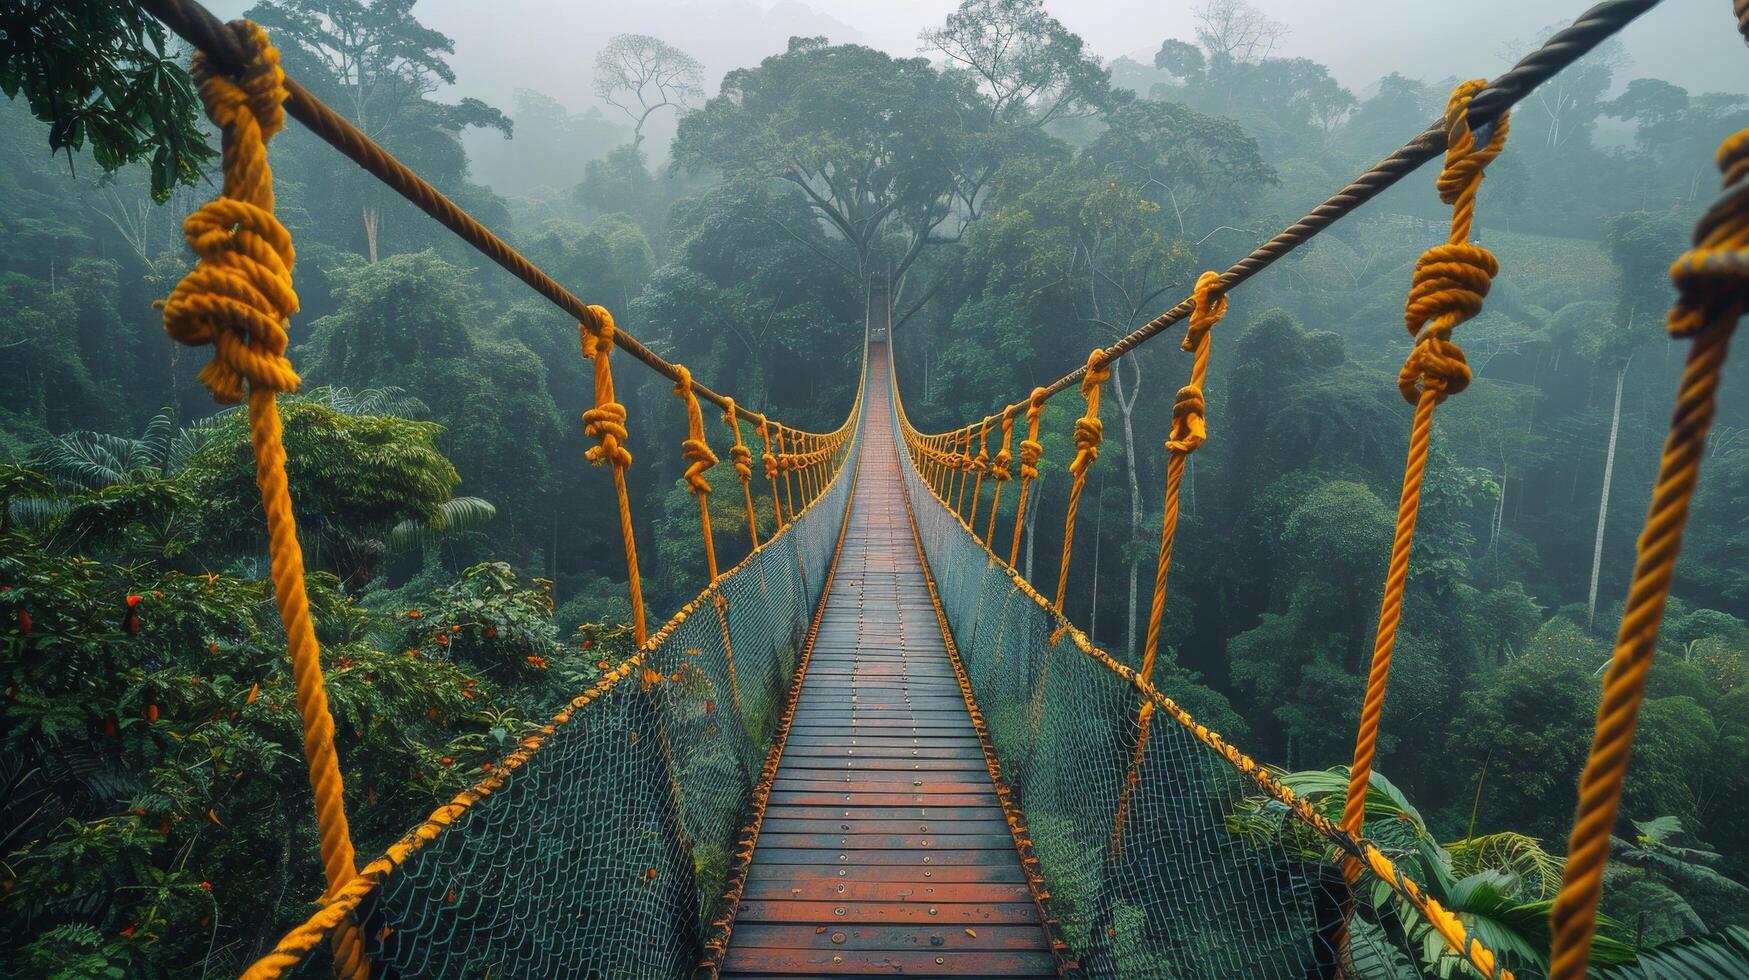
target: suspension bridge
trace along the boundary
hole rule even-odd
[[[1498,79],[1460,84],[1443,118],[1228,271],[1205,273],[1185,300],[1060,378],[952,431],[921,434],[909,422],[890,356],[891,314],[884,287],[872,290],[860,389],[841,426],[828,433],[792,428],[698,382],[548,276],[283,73],[269,38],[254,24],[223,25],[191,0],[148,0],[146,7],[195,47],[202,100],[224,136],[224,191],[185,225],[199,263],[163,306],[167,333],[215,352],[201,379],[221,402],[247,401],[270,537],[275,598],[286,624],[327,883],[316,912],[249,969],[248,976],[977,976],[1392,977],[1419,975],[1403,950],[1410,941],[1443,951],[1442,970],[1510,978],[1510,965],[1395,865],[1364,814],[1434,410],[1470,381],[1454,329],[1480,310],[1497,262],[1470,234],[1482,172],[1507,146],[1510,106],[1657,3],[1619,0],[1597,4]],[[583,421],[591,460],[609,469],[622,534],[637,647],[480,781],[361,867],[354,853],[303,576],[275,397],[296,387],[285,327],[296,306],[291,238],[275,217],[268,143],[290,115],[576,320],[596,399]],[[1153,685],[1185,461],[1210,434],[1203,394],[1215,331],[1235,288],[1428,161],[1444,155],[1437,191],[1452,208],[1450,240],[1421,256],[1404,314],[1414,344],[1398,384],[1414,411],[1397,525],[1343,818],[1334,821]],[[1726,137],[1719,156],[1725,189],[1672,271],[1680,297],[1668,325],[1690,351],[1585,774],[1562,890],[1553,907],[1551,977],[1585,976],[1607,849],[1647,671],[1728,341],[1749,302],[1749,130]],[[1106,654],[1062,614],[1081,492],[1103,438],[1099,398],[1115,361],[1181,322],[1190,359],[1168,442],[1164,514],[1143,662],[1133,669]],[[686,485],[698,497],[709,586],[658,629],[646,624],[628,474],[630,417],[614,391],[615,349],[671,380],[688,420]],[[1076,388],[1082,396],[1053,595],[1016,572],[1046,401]],[[736,567],[718,568],[706,476],[719,459],[706,437],[701,402],[724,412],[752,550]],[[754,496],[769,496],[778,531],[760,540]],[[1317,841],[1321,857],[1285,843],[1296,834]],[[1736,0],[1739,23],[1749,32],[1749,0]],[[998,522],[1004,493],[1019,512]]]

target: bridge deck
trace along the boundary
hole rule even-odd
[[[730,976],[1055,976],[1055,965],[940,631],[912,534],[889,415],[883,345],[871,350],[870,381],[857,485],[837,569],[772,791],[722,970]]]

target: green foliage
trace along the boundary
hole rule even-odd
[[[0,32],[0,92],[13,99],[22,92],[36,117],[49,125],[49,149],[65,153],[71,166],[75,152],[89,148],[93,160],[106,172],[149,158],[153,199],[163,202],[177,184],[194,185],[216,155],[199,127],[200,111],[192,80],[174,55],[166,51],[166,30],[135,0],[120,2],[29,0],[8,10],[5,30]]]

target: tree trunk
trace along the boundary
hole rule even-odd
[[[369,264],[375,264],[378,260],[378,236],[380,212],[376,206],[368,205],[363,208],[363,219],[364,229],[367,241],[367,256]]]
[[[1140,549],[1136,546],[1141,536],[1144,513],[1140,489],[1133,421],[1133,413],[1141,385],[1140,367],[1133,356],[1124,360],[1131,362],[1136,373],[1132,389],[1126,398],[1122,382],[1122,361],[1113,370],[1114,391],[1123,423],[1125,461],[1130,500],[1130,527],[1128,555],[1128,587],[1125,633],[1126,663],[1137,663],[1137,631]]]
[[[1030,582],[1034,581],[1033,569],[1034,563],[1034,546],[1036,539],[1036,526],[1038,515],[1041,509],[1044,479],[1042,475],[1033,481],[1028,509],[1025,532],[1026,543],[1025,550],[1025,564],[1024,577]]]
[[[1621,415],[1621,404],[1627,364],[1618,369],[1611,426],[1594,540],[1594,549],[1588,598],[1588,628],[1593,626],[1595,617],[1608,504]]]

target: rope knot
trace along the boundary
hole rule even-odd
[[[1185,351],[1194,351],[1199,343],[1224,316],[1228,307],[1228,297],[1215,292],[1220,284],[1220,275],[1212,270],[1201,273],[1193,289],[1192,295],[1194,306],[1189,318],[1185,336],[1180,347]]]
[[[1186,454],[1194,452],[1206,441],[1207,435],[1203,390],[1194,385],[1186,385],[1178,390],[1173,410],[1173,425],[1166,446],[1171,451]]]
[[[731,426],[734,437],[734,443],[730,450],[732,464],[740,481],[745,485],[750,483],[752,471],[752,453],[742,440],[735,400],[731,397],[724,396],[727,406],[722,420]]]
[[[682,365],[675,365],[678,376],[673,393],[684,401],[688,420],[689,434],[682,444],[682,456],[689,464],[683,475],[690,492],[702,500],[712,489],[704,475],[720,461],[706,441],[702,415],[696,396],[690,371]]]
[[[1001,424],[1002,444],[993,460],[991,470],[993,478],[999,482],[1008,482],[1012,477],[1011,466],[1013,458],[1010,448],[1014,423],[1012,407],[1003,413]]]
[[[1411,404],[1430,391],[1439,401],[1466,388],[1472,377],[1461,349],[1451,339],[1453,328],[1479,314],[1499,265],[1491,252],[1470,242],[1477,191],[1485,169],[1503,150],[1509,128],[1509,115],[1504,113],[1494,122],[1486,145],[1478,146],[1468,118],[1471,98],[1486,87],[1486,80],[1477,79],[1458,84],[1447,103],[1447,145],[1444,167],[1436,183],[1441,200],[1453,207],[1448,243],[1428,249],[1418,260],[1405,307],[1405,326],[1416,341],[1399,374],[1398,387]]]
[[[1498,268],[1497,260],[1488,250],[1466,243],[1439,245],[1427,250],[1417,262],[1405,310],[1405,326],[1417,343],[1405,362],[1399,376],[1399,387],[1407,401],[1415,402],[1423,389],[1435,390],[1442,397],[1462,391],[1472,378],[1461,349],[1449,339],[1453,328],[1479,314]]]
[[[1689,339],[1714,326],[1733,327],[1749,304],[1749,128],[1733,134],[1722,143],[1715,159],[1724,177],[1724,193],[1698,222],[1693,239],[1695,247],[1681,255],[1670,271],[1679,295],[1666,321],[1670,336]]]
[[[1103,438],[1103,424],[1098,415],[1101,387],[1110,378],[1111,368],[1105,360],[1103,350],[1096,348],[1089,355],[1080,388],[1086,402],[1086,413],[1075,422],[1074,439],[1077,453],[1069,468],[1073,475],[1080,477],[1098,457]]]
[[[1485,169],[1503,151],[1509,128],[1509,114],[1503,112],[1492,126],[1487,143],[1479,147],[1469,123],[1469,108],[1473,96],[1487,87],[1486,79],[1475,79],[1458,84],[1449,98],[1446,111],[1447,145],[1443,169],[1435,184],[1441,200],[1448,205],[1457,205],[1467,197],[1472,209],[1474,193]]]
[[[578,321],[582,355],[593,361],[595,406],[582,414],[585,434],[597,440],[599,444],[586,450],[586,458],[595,465],[607,464],[622,472],[631,466],[632,454],[624,445],[628,438],[626,407],[616,400],[610,362],[615,326],[611,313],[601,306],[589,306],[593,319]]]
[[[288,345],[287,322],[299,307],[291,276],[295,253],[290,235],[274,214],[275,202],[265,144],[284,125],[285,80],[277,52],[262,29],[247,20],[232,25],[249,56],[242,79],[234,80],[214,71],[202,54],[194,57],[193,70],[207,114],[222,130],[224,178],[220,196],[187,217],[182,230],[198,262],[161,305],[165,332],[176,341],[189,346],[212,345],[215,353],[198,377],[218,403],[233,404],[242,400],[243,384],[273,392],[295,391],[300,381],[285,354]]]

